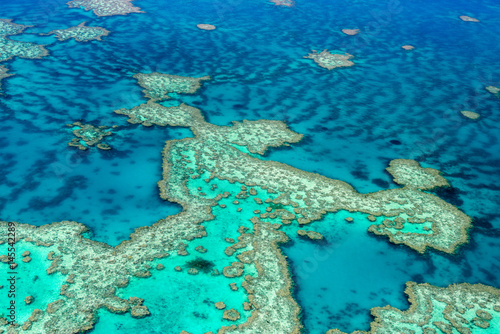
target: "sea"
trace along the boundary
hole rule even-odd
[[[292,241],[282,246],[294,283],[293,295],[300,306],[304,333],[319,334],[335,327],[346,332],[369,329],[373,320],[369,309],[389,305],[405,311],[409,306],[404,290],[408,281],[445,287],[453,283],[483,283],[500,289],[500,98],[484,89],[488,86],[500,86],[500,2],[494,0],[296,0],[292,6],[278,6],[266,0],[137,0],[132,3],[145,12],[119,16],[100,17],[81,8],[68,8],[65,0],[0,0],[0,17],[31,27],[10,39],[44,45],[51,55],[38,60],[17,58],[1,63],[15,75],[2,81],[0,100],[0,219],[39,226],[65,220],[77,221],[90,227],[93,239],[114,246],[127,239],[134,229],[180,212],[182,206],[160,199],[157,183],[161,178],[161,151],[166,141],[194,136],[188,128],[133,125],[113,110],[134,107],[147,101],[133,74],[157,72],[192,77],[211,76],[196,94],[176,96],[176,100],[200,109],[210,124],[230,125],[232,121],[268,119],[285,121],[292,131],[304,134],[304,140],[287,148],[271,148],[262,159],[275,161],[349,183],[362,194],[399,187],[385,170],[392,159],[414,159],[424,167],[439,169],[452,186],[431,191],[474,219],[469,242],[452,255],[430,250],[421,255],[408,247],[389,243],[386,239],[345,223],[345,212],[329,214],[309,227],[325,235],[328,242],[316,243],[292,236]],[[227,324],[208,302],[228,293],[220,287],[222,278],[164,271],[148,279],[135,279],[119,295],[143,297],[153,316],[140,320],[99,310],[99,320],[91,333],[204,333]],[[104,151],[93,148],[83,151],[67,145],[74,137],[68,124],[75,122],[116,127],[106,141],[113,149]],[[85,23],[111,31],[102,41],[80,42],[40,34]],[[328,70],[305,58],[313,50],[353,54],[355,66]],[[203,224],[212,236],[225,227],[221,217]],[[226,297],[228,305],[240,305],[247,297],[243,290]],[[40,307],[59,294],[49,288],[37,302]],[[41,276],[41,286],[57,285],[58,276]],[[465,110],[476,112],[481,117],[473,121],[460,113]],[[201,23],[216,25],[216,30],[207,31],[196,28]],[[341,29],[360,29],[359,35],[347,36]],[[461,21],[460,15],[475,17],[479,22]],[[46,254],[33,257],[34,263],[41,263]],[[402,45],[413,45],[413,50],[403,50]],[[242,321],[251,314],[242,312]]]

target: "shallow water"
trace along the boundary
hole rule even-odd
[[[72,219],[91,227],[94,239],[116,246],[135,229],[181,211],[180,206],[159,199],[156,182],[161,179],[161,151],[165,141],[193,136],[187,129],[136,126],[127,123],[125,117],[113,113],[113,109],[130,108],[146,101],[132,75],[139,72],[159,72],[189,76],[212,76],[196,95],[178,97],[182,101],[201,109],[209,122],[224,126],[235,120],[277,119],[287,121],[292,130],[305,134],[305,140],[290,148],[272,150],[264,157],[347,182],[363,193],[397,187],[385,169],[392,158],[408,158],[442,171],[453,187],[436,193],[474,218],[474,229],[470,231],[470,243],[453,256],[431,251],[422,256],[405,247],[390,245],[385,238],[367,234],[366,227],[346,226],[341,213],[332,214],[309,227],[324,234],[329,243],[316,244],[296,238],[283,248],[289,259],[307,333],[323,333],[332,327],[346,331],[369,330],[370,308],[388,305],[403,309],[408,306],[403,285],[409,280],[443,286],[456,282],[483,283],[500,288],[500,218],[500,165],[499,148],[500,100],[483,89],[489,85],[500,86],[499,58],[500,6],[494,1],[367,1],[297,1],[294,8],[277,7],[263,0],[214,2],[204,1],[194,2],[141,0],[136,3],[147,13],[101,18],[79,9],[67,9],[64,1],[2,0],[0,18],[11,18],[17,23],[36,25],[11,39],[45,44],[51,55],[41,60],[16,59],[3,63],[16,75],[2,81],[0,140],[0,219],[38,225]],[[170,327],[196,332],[220,328],[221,318],[210,305],[225,291],[210,288],[218,281],[205,281],[202,275],[192,276],[171,271],[178,259],[171,258],[166,271],[147,280],[138,280],[123,292],[127,297],[148,288],[152,291],[142,295],[154,316],[143,320],[101,312],[96,334],[120,327],[120,332],[129,333],[148,325],[152,333],[163,332],[161,319],[169,316],[183,320]],[[66,145],[73,137],[66,124],[79,120],[97,125],[119,125],[108,141],[113,151],[79,151]],[[55,37],[33,35],[76,25],[84,21],[112,31],[100,42],[79,43],[73,40],[58,43]],[[302,58],[312,50],[327,49],[353,53],[356,66],[330,71],[319,67],[311,60]],[[193,302],[190,307],[179,310],[177,304],[165,306],[165,296],[175,293]],[[208,309],[197,312],[207,316],[202,327],[186,328],[201,318],[191,318],[199,305]],[[459,115],[461,110],[477,111],[482,117],[474,122]],[[214,23],[218,30],[202,32],[196,28],[196,23]],[[192,292],[187,282],[207,291],[206,304],[200,303],[202,293]],[[361,28],[362,34],[348,37],[339,31],[344,28]],[[241,291],[229,294],[240,307],[246,296]],[[458,15],[469,15],[482,20],[478,23],[460,21]],[[406,43],[417,47],[410,53],[399,48]],[[174,282],[180,289],[171,291],[163,282]]]

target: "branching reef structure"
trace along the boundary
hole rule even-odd
[[[114,247],[86,238],[86,226],[76,222],[65,221],[39,227],[23,224],[17,226],[16,241],[51,249],[47,274],[61,273],[64,277],[58,298],[42,309],[36,309],[28,320],[15,326],[0,319],[0,333],[76,333],[91,329],[97,320],[96,311],[103,308],[115,313],[128,313],[137,318],[148,316],[147,301],[138,296],[125,299],[118,297],[117,292],[128,285],[132,276],[146,279],[166,267],[155,264],[157,260],[185,254],[190,242],[207,236],[205,226],[222,216],[227,218],[224,229],[240,233],[237,239],[225,238],[232,244],[223,250],[226,255],[238,259],[222,270],[226,277],[244,277],[243,287],[248,295],[248,302],[243,303],[245,310],[251,311],[251,317],[241,321],[237,309],[225,310],[223,317],[234,324],[218,329],[218,333],[301,333],[300,306],[292,297],[292,280],[286,259],[279,246],[291,237],[281,230],[283,225],[294,226],[298,230],[331,212],[345,211],[365,213],[370,222],[368,231],[421,253],[430,248],[452,254],[467,241],[471,219],[456,207],[423,190],[449,185],[436,169],[423,168],[413,160],[393,160],[388,169],[401,188],[361,194],[347,183],[297,169],[282,163],[259,159],[270,148],[298,143],[303,136],[291,130],[283,122],[266,120],[234,122],[227,127],[208,123],[199,109],[183,104],[167,107],[157,103],[171,94],[192,93],[199,88],[199,80],[161,74],[140,74],[136,76],[150,101],[133,108],[116,110],[117,114],[128,116],[131,124],[190,127],[194,137],[167,141],[163,150],[163,177],[158,183],[161,198],[182,205],[182,213],[161,219],[154,224],[136,229],[129,239]],[[427,333],[435,333],[431,327],[447,328],[462,323],[458,313],[477,312],[471,324],[484,329],[489,318],[499,317],[498,290],[478,285],[462,285],[443,288],[407,283],[412,309],[402,313],[389,307],[374,310],[375,321],[373,333],[391,333],[384,328],[413,328],[434,316]],[[0,224],[0,244],[7,241],[7,222]],[[446,305],[444,319],[433,311]],[[198,275],[199,269],[191,268],[189,273]],[[201,254],[207,251],[204,247],[196,247]],[[256,268],[256,273],[252,274],[249,267]]]

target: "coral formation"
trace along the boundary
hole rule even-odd
[[[149,308],[148,310],[147,306],[142,305],[144,301],[145,300],[140,298],[134,297],[130,297],[128,300],[131,307],[131,316],[138,319],[146,317],[150,315]],[[119,311],[116,313],[120,313]]]
[[[221,310],[225,308],[226,308],[226,306],[224,302],[220,301],[220,302],[215,303],[215,307],[220,310]]]
[[[223,314],[223,318],[227,320],[234,321],[240,319],[240,314],[237,310],[233,308],[234,309],[225,310]]]
[[[101,27],[94,26],[90,27],[85,25],[87,22],[82,22],[77,26],[64,29],[53,30],[46,34],[49,35],[55,34],[58,40],[63,41],[72,38],[79,42],[86,42],[94,40],[101,40],[101,37],[106,36],[111,32]]]
[[[480,114],[476,113],[477,112],[467,111],[461,111],[461,114],[466,117],[470,119],[475,120],[479,118],[480,118]]]
[[[229,278],[237,277],[242,275],[244,266],[241,262],[234,262],[230,265],[232,266],[228,266],[224,267],[223,271],[223,275]]]
[[[76,138],[72,139],[72,141],[68,143],[69,146],[73,146],[78,148],[81,150],[86,150],[90,147],[96,145],[96,147],[102,150],[109,150],[112,148],[107,144],[103,143],[102,141],[104,137],[109,136],[113,134],[107,126],[99,126],[97,127],[90,124],[84,124],[80,122],[75,122],[71,124],[67,124],[67,126],[72,128],[72,132]]]
[[[342,32],[347,35],[353,36],[354,35],[358,35],[356,34],[360,33],[360,29],[342,29]]]
[[[312,240],[323,240],[324,238],[325,237],[321,234],[317,232],[313,231],[307,231],[300,229],[301,230],[297,230],[297,234],[302,237],[306,237]]]
[[[159,101],[172,98],[168,93],[187,94],[194,94],[201,86],[201,82],[210,79],[209,75],[199,78],[185,77],[154,72],[149,74],[138,73],[133,76],[137,81],[139,85],[144,89],[145,96],[153,101]]]
[[[0,50],[3,50],[0,54],[0,62],[9,60],[15,57],[18,57],[32,59],[39,59],[50,54],[44,46],[35,44],[34,43],[15,41],[10,39],[6,36],[10,36],[20,34],[26,29],[32,26],[28,26],[12,23],[10,19],[0,19]]]
[[[202,30],[214,30],[217,28],[213,25],[209,24],[198,24],[197,27]]]
[[[129,116],[128,122],[135,124],[141,124],[145,126],[152,126],[153,124],[163,126],[189,126],[201,118],[201,114],[198,109],[189,106],[185,104],[173,107],[165,107],[150,100],[146,103],[133,108],[129,110],[125,109],[116,110],[115,113]]]
[[[445,178],[443,178],[438,170],[430,168],[422,168],[419,163],[413,160],[399,159],[391,160],[389,167],[385,169],[394,177],[394,182],[403,186],[423,190],[428,190],[437,187],[449,187],[449,184]]]
[[[493,86],[489,86],[485,87],[486,90],[492,94],[498,97],[500,97],[500,88]]]
[[[100,16],[126,15],[130,13],[144,13],[138,7],[134,7],[131,2],[134,0],[73,0],[66,3],[71,8],[83,8],[87,11],[92,10],[95,15]]]
[[[2,88],[1,83],[2,79],[9,77],[14,75],[15,74],[6,73],[8,72],[8,68],[4,67],[6,66],[1,65],[0,68],[0,89]]]
[[[311,50],[314,52],[303,57],[309,59],[313,59],[318,65],[322,67],[330,70],[341,67],[349,67],[355,64],[349,60],[355,56],[348,53],[342,54],[333,54],[329,52],[326,49],[319,53],[315,50]]]
[[[451,285],[445,288],[436,287],[428,284],[419,284],[412,282],[408,282],[405,292],[409,297],[410,307],[407,311],[401,311],[390,306],[373,308],[371,312],[375,320],[371,325],[370,331],[356,331],[352,334],[418,333],[497,333],[500,329],[495,327],[490,328],[490,320],[500,317],[500,290],[492,287],[479,284],[472,285],[467,283]],[[337,329],[327,331],[327,334],[346,334]]]
[[[289,7],[293,7],[295,4],[296,3],[292,0],[269,0],[277,6]]]
[[[469,16],[463,15],[459,17],[462,21],[471,22],[481,22],[477,19]]]
[[[52,264],[47,270],[48,275],[58,272],[69,277],[61,289],[62,296],[42,310],[35,312],[26,324],[34,332],[48,332],[63,328],[62,334],[91,330],[97,320],[95,311],[104,308],[115,313],[128,313],[137,318],[148,316],[147,303],[138,298],[123,299],[117,296],[117,289],[128,285],[130,278],[146,279],[156,273],[154,260],[166,257],[173,252],[183,256],[190,241],[208,235],[201,223],[214,219],[214,210],[233,210],[235,215],[244,215],[239,206],[240,202],[252,203],[251,219],[235,219],[236,224],[252,224],[248,227],[240,226],[238,241],[226,236],[230,246],[223,252],[238,259],[223,269],[223,274],[228,277],[244,276],[243,284],[230,283],[230,290],[238,290],[239,285],[249,294],[246,309],[251,309],[251,316],[244,323],[221,328],[218,333],[299,333],[302,328],[299,319],[300,308],[292,296],[292,283],[286,259],[278,245],[288,241],[287,235],[278,229],[284,224],[308,224],[323,217],[326,213],[344,210],[385,218],[384,223],[370,226],[369,232],[389,237],[390,241],[424,252],[428,247],[451,253],[467,240],[467,231],[471,224],[471,219],[451,204],[421,190],[448,185],[435,169],[421,168],[417,162],[409,160],[394,160],[388,169],[403,187],[366,194],[359,193],[347,183],[297,169],[278,162],[258,158],[270,148],[299,142],[303,136],[289,129],[283,122],[265,120],[236,122],[229,126],[219,126],[206,122],[200,110],[186,105],[165,108],[152,100],[164,97],[172,88],[168,85],[149,95],[152,101],[129,110],[120,108],[117,113],[129,116],[132,123],[166,125],[190,127],[195,137],[167,141],[163,150],[163,178],[158,183],[162,199],[181,204],[183,212],[160,220],[154,224],[136,229],[129,239],[114,247],[85,238],[86,226],[68,221],[38,227],[17,223],[16,238],[41,247],[53,246],[57,251],[48,254]],[[189,274],[218,273],[210,261],[200,258],[185,263]],[[235,321],[241,317],[237,310],[226,310],[226,318]],[[7,240],[7,222],[0,224],[0,241]],[[249,274],[246,270],[250,264],[255,268],[257,274]],[[192,90],[191,77],[189,83],[183,92]],[[75,123],[77,130],[82,130],[85,125]],[[105,130],[93,127],[89,131]],[[4,322],[0,330],[8,329]],[[84,130],[78,132],[83,140]],[[94,134],[90,139],[102,137]]]
[[[403,45],[401,48],[408,51],[415,49],[415,47],[411,45]]]

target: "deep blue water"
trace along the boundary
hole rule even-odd
[[[40,225],[62,220],[75,220],[92,227],[95,239],[116,245],[134,229],[180,211],[180,207],[160,200],[156,185],[161,176],[161,151],[165,140],[193,135],[186,129],[132,126],[112,110],[132,107],[146,101],[132,74],[151,71],[190,76],[211,75],[198,94],[180,99],[203,110],[209,122],[222,125],[241,119],[285,119],[293,130],[305,134],[305,140],[291,148],[274,150],[264,157],[351,183],[360,193],[395,187],[384,169],[392,158],[416,159],[426,166],[441,170],[453,187],[437,194],[476,219],[470,242],[454,257],[431,251],[423,256],[361,231],[321,231],[340,234],[339,241],[324,246],[301,242],[285,247],[297,285],[296,297],[303,309],[303,322],[310,333],[322,333],[334,326],[346,331],[369,328],[369,308],[379,306],[407,307],[404,284],[408,279],[443,286],[457,282],[482,283],[500,287],[500,143],[500,101],[483,88],[489,85],[500,86],[500,5],[495,1],[397,1],[327,1],[297,0],[295,8],[276,7],[264,0],[240,1],[135,1],[147,13],[101,18],[79,9],[67,9],[65,1],[1,0],[0,18],[11,18],[17,23],[36,25],[13,39],[46,44],[52,55],[41,60],[16,59],[3,63],[17,75],[2,81],[4,95],[0,96],[0,219]],[[65,145],[73,138],[65,124],[79,120],[99,125],[120,125],[116,134],[107,141],[115,150],[81,152]],[[102,42],[78,43],[73,40],[58,43],[54,37],[41,37],[34,34],[76,25],[83,21],[112,31]],[[320,68],[313,61],[302,58],[312,50],[326,49],[353,53],[355,67],[330,71]],[[482,115],[478,122],[460,116],[461,110],[473,110]],[[207,32],[196,29],[198,22],[217,25],[216,31]],[[361,28],[361,35],[347,36],[339,31],[344,28]],[[481,19],[479,23],[460,21],[460,14]],[[317,268],[308,268],[317,253],[320,259]],[[417,47],[409,53],[400,48],[405,43]],[[318,221],[317,230],[325,225]]]

